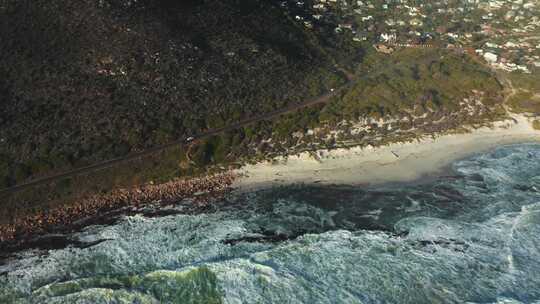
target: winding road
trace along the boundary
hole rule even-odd
[[[0,190],[0,196],[2,196],[32,187],[45,184],[83,174],[101,170],[111,167],[118,164],[149,156],[175,146],[206,138],[262,121],[272,119],[282,115],[297,111],[301,109],[315,105],[329,102],[331,98],[351,87],[354,82],[354,75],[342,68],[336,68],[348,78],[346,84],[323,95],[305,101],[297,104],[293,104],[283,108],[241,120],[235,123],[176,140],[169,143],[151,148],[122,157],[111,159],[101,162],[52,175],[36,179],[4,189]]]
[[[189,143],[196,140],[200,140],[262,121],[273,119],[282,115],[297,111],[304,108],[319,104],[327,103],[335,96],[351,87],[355,79],[354,75],[342,68],[337,67],[338,71],[344,74],[347,79],[346,84],[332,91],[320,96],[305,101],[301,103],[293,104],[283,108],[241,120],[235,123],[176,140],[169,143],[151,148],[122,157],[112,159],[56,174],[36,179],[4,189],[0,190],[0,196],[2,196],[35,186],[41,185],[83,174],[106,169],[118,164],[149,156],[175,146]],[[509,80],[475,56],[471,56],[473,60],[493,71],[499,82],[510,92],[505,96],[504,105],[510,96],[514,95],[516,91]]]

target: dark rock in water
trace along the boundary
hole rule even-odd
[[[175,210],[168,209],[170,210],[157,210],[153,212],[146,214],[145,213],[145,217],[151,218],[167,216],[172,215],[180,214],[183,212]]]
[[[459,180],[465,178],[465,177],[466,176],[457,174],[455,175],[449,175],[441,176],[441,179],[454,180]]]
[[[162,202],[128,209],[138,217],[119,221],[114,227],[97,226],[84,232],[85,239],[77,238],[68,231],[33,240],[51,247],[65,245],[69,248],[49,255],[36,251],[15,255],[0,266],[0,303],[12,303],[12,294],[23,303],[74,302],[108,300],[113,296],[126,303],[134,303],[147,296],[159,298],[160,303],[190,302],[195,303],[241,302],[246,297],[258,302],[324,303],[338,299],[351,302],[382,303],[452,303],[533,302],[540,298],[540,267],[540,219],[537,215],[540,192],[537,178],[540,171],[540,161],[517,162],[512,159],[526,159],[527,146],[501,148],[514,150],[512,157],[492,159],[484,155],[453,165],[465,178],[433,180],[423,184],[383,186],[375,190],[357,191],[353,188],[326,186],[304,188],[297,186],[262,192],[235,194],[222,202],[207,204],[198,202],[162,207]],[[115,239],[87,250],[71,249],[93,246],[100,241],[85,244],[73,240],[95,240],[113,234]],[[179,210],[187,214],[144,220],[139,217],[168,214]],[[212,294],[214,301],[185,298],[191,292],[199,295]],[[221,285],[228,291],[221,294],[215,290]],[[162,299],[166,295],[175,295],[174,299]],[[534,145],[534,151],[540,151],[540,145]],[[21,235],[30,241],[33,236]],[[489,190],[481,189],[487,183]]]
[[[432,190],[440,196],[446,197],[447,198],[452,201],[461,202],[465,201],[466,199],[461,192],[451,187],[447,186],[440,185]]]
[[[472,174],[467,176],[468,180],[472,181],[481,182],[485,182],[484,177],[481,175],[477,173]]]
[[[439,239],[435,240],[419,240],[415,242],[413,242],[413,245],[418,245],[421,247],[428,247],[437,245],[438,246],[451,249],[457,252],[465,252],[469,247],[469,245],[463,241],[458,240],[454,239]]]
[[[516,191],[517,190],[525,192],[538,192],[536,188],[534,186],[519,184],[518,184],[513,187]]]
[[[403,238],[408,236],[410,232],[408,231],[401,231],[397,232],[391,235],[394,237]]]
[[[467,178],[467,182],[474,186],[484,190],[489,190],[489,188],[485,181],[485,177],[480,174],[476,173],[468,175],[467,174],[466,180]]]
[[[392,232],[392,229],[379,223],[373,222],[370,221],[370,222],[363,223],[358,225],[357,229],[363,230],[374,231],[388,232]]]
[[[265,235],[257,236],[247,236],[239,238],[223,240],[222,243],[225,244],[234,246],[235,245],[242,242],[253,243],[276,243],[283,242],[289,240],[295,239],[300,235],[293,236],[289,236],[282,234],[276,234],[278,235],[264,236]]]
[[[10,257],[15,253],[20,251],[32,249],[43,250],[53,250],[62,249],[71,246],[75,248],[82,248],[80,249],[88,248],[109,240],[110,239],[102,239],[91,242],[84,242],[71,239],[68,235],[58,234],[49,234],[17,242],[16,241],[3,243],[0,247],[0,261],[4,260]]]

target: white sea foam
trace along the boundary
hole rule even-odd
[[[510,146],[457,163],[453,166],[464,178],[440,181],[409,188],[378,190],[375,194],[354,188],[338,188],[342,196],[324,195],[327,188],[296,188],[246,195],[244,207],[230,208],[212,214],[176,215],[150,219],[139,216],[126,217],[116,225],[89,228],[75,236],[83,240],[110,239],[90,248],[53,250],[43,257],[29,251],[1,269],[8,272],[0,281],[0,299],[7,303],[116,303],[120,302],[163,303],[179,301],[207,302],[214,300],[226,303],[377,303],[523,303],[531,303],[540,298],[540,238],[540,194],[531,188],[538,184],[540,173],[540,145]],[[275,243],[265,240],[266,235],[285,234],[290,240]],[[262,238],[250,241],[243,237]],[[329,204],[324,200],[333,200],[335,204]],[[226,241],[236,240],[230,246]]]

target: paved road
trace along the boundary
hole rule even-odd
[[[353,75],[342,69],[338,69],[346,75],[348,82],[343,86],[331,92],[298,104],[294,104],[280,109],[242,120],[227,126],[210,130],[199,134],[193,135],[192,138],[187,137],[159,146],[118,158],[112,159],[53,175],[37,179],[5,189],[0,190],[0,196],[15,192],[24,189],[35,186],[49,183],[82,174],[101,170],[123,162],[127,162],[144,157],[149,156],[153,154],[178,145],[185,144],[193,140],[199,140],[225,132],[234,130],[260,121],[272,119],[282,115],[296,111],[314,105],[329,102],[331,98],[352,86],[353,82]]]

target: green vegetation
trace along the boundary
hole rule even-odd
[[[523,112],[530,113],[540,114],[540,95],[532,93],[533,92],[520,90],[515,94],[507,101],[512,110],[516,112],[523,113]]]
[[[518,72],[506,73],[506,77],[510,79],[515,88],[533,92],[540,94],[540,82],[539,78],[540,72],[540,68],[534,68],[531,74],[527,74]]]
[[[6,195],[0,200],[0,223],[7,221],[15,217],[36,211],[74,202],[97,193],[106,193],[116,188],[128,188],[150,182],[158,183],[167,181],[175,177],[184,176],[197,176],[206,172],[208,168],[200,167],[187,161],[185,149],[181,147],[173,147],[151,156],[116,165],[106,169],[76,176],[72,178],[60,180],[54,183],[41,185]]]
[[[484,68],[466,57],[452,52],[427,50],[404,49],[389,56],[373,54],[366,59],[360,68],[362,72],[366,71],[370,72],[349,92],[334,106],[333,111],[344,115],[341,119],[354,120],[362,116],[370,116],[377,119],[389,115],[396,115],[410,113],[419,108],[419,115],[426,111],[450,110],[454,111],[458,110],[463,99],[471,96],[473,90],[487,92],[482,101],[487,105],[494,105],[501,89],[495,78]]]
[[[502,99],[502,88],[495,77],[484,67],[464,55],[438,50],[417,50],[405,49],[396,52],[389,56],[370,51],[356,73],[358,79],[350,89],[345,91],[328,103],[311,107],[285,115],[271,122],[262,122],[210,140],[199,149],[199,153],[204,153],[205,164],[219,164],[219,160],[234,161],[240,159],[263,158],[267,155],[283,154],[296,145],[300,149],[315,145],[326,147],[331,147],[335,145],[334,141],[306,135],[304,139],[295,138],[292,134],[298,132],[305,135],[308,130],[326,126],[339,129],[338,122],[347,121],[354,123],[360,119],[370,117],[375,119],[415,115],[420,116],[427,114],[446,121],[441,130],[467,123],[475,123],[500,118],[504,113],[499,110]],[[472,115],[464,110],[463,102],[465,98],[471,99],[468,103],[478,107],[477,101],[482,103],[483,114],[476,113]],[[383,133],[388,139],[392,138],[391,134]],[[362,141],[361,137],[356,136],[355,141]]]
[[[74,4],[66,0],[7,0],[0,11],[0,31],[0,74],[0,97],[0,188],[16,185],[31,179],[126,155],[291,105],[325,93],[346,83],[346,78],[337,66],[355,72],[357,81],[329,102],[290,113],[272,121],[264,121],[194,143],[188,147],[173,147],[159,153],[102,170],[11,194],[1,199],[0,221],[6,221],[17,215],[69,202],[97,193],[105,193],[117,187],[131,187],[152,181],[161,182],[180,176],[193,176],[296,150],[308,150],[317,147],[334,147],[346,139],[347,126],[338,125],[343,121],[354,122],[367,118],[439,115],[431,120],[445,119],[443,124],[431,129],[416,127],[419,133],[449,129],[468,122],[474,123],[501,114],[496,110],[502,89],[492,74],[466,55],[435,49],[400,49],[389,55],[374,52],[371,41],[353,41],[352,31],[335,32],[336,23],[344,21],[331,14],[310,29],[293,17],[298,14],[307,18],[313,14],[309,0],[304,7],[282,8],[278,2],[258,0],[207,1],[165,1],[153,0],[131,1],[80,1]],[[462,100],[472,96],[487,109],[480,115],[463,113]],[[306,135],[309,129],[328,127],[345,131],[339,139]],[[403,136],[380,129],[376,135],[387,141]],[[354,136],[355,142],[371,142],[365,132]]]
[[[490,115],[492,119],[503,113],[497,110],[502,98],[502,87],[491,72],[466,56],[443,50],[404,49],[395,52],[391,55],[385,55],[371,51],[367,55],[357,70],[357,80],[352,87],[327,104],[312,107],[286,115],[270,124],[256,126],[263,138],[271,137],[278,140],[291,141],[291,133],[298,131],[304,131],[325,125],[335,127],[342,121],[356,122],[361,119],[370,117],[374,119],[414,115],[421,116],[425,114],[442,116],[449,120],[454,119],[461,123],[473,122],[483,117],[473,116],[465,117],[466,113],[460,113],[463,109],[464,98],[479,100],[485,106],[486,115]],[[473,106],[476,102],[469,101]],[[318,138],[311,138],[313,142]]]
[[[149,0],[138,1],[86,0],[75,3],[65,0],[7,0],[0,8],[0,23],[8,26],[0,26],[0,95],[2,99],[0,107],[0,188],[20,183],[30,178],[81,166],[148,148],[282,107],[322,93],[343,80],[334,68],[335,62],[348,61],[361,57],[361,49],[354,49],[349,40],[335,40],[331,25],[310,31],[284,12],[279,3],[260,0],[207,1],[171,1]]]
[[[537,130],[540,130],[540,120],[534,120],[532,124],[533,128]]]
[[[285,154],[293,147],[300,150],[312,147],[333,147],[339,143],[332,139],[326,139],[309,136],[298,138],[292,136],[296,131],[304,135],[308,130],[323,126],[338,128],[338,123],[344,120],[354,122],[366,117],[379,118],[386,116],[421,115],[435,113],[448,121],[439,130],[455,127],[467,122],[476,123],[484,118],[476,116],[457,115],[462,107],[459,103],[466,97],[470,97],[473,91],[485,92],[477,97],[488,107],[495,108],[500,97],[501,88],[495,78],[483,67],[461,55],[450,52],[434,50],[406,50],[395,51],[392,55],[384,55],[370,51],[357,71],[358,80],[349,90],[345,91],[328,103],[314,106],[285,115],[273,121],[264,121],[194,143],[189,147],[175,147],[155,155],[115,166],[108,169],[76,177],[50,185],[45,185],[15,193],[5,198],[0,218],[8,219],[12,216],[33,210],[70,202],[97,192],[105,192],[118,187],[130,187],[151,181],[162,182],[175,177],[200,175],[211,170],[220,170],[243,161],[261,160],[273,155]],[[344,82],[334,76],[325,80],[337,87]],[[386,130],[379,130],[387,141],[398,139]],[[356,142],[370,141],[366,134],[353,137]],[[4,166],[0,168],[6,171],[9,167],[9,158],[4,157]],[[499,114],[496,110],[485,113],[492,119]],[[26,171],[26,167],[21,166],[18,170]],[[227,123],[215,121],[216,125]]]

